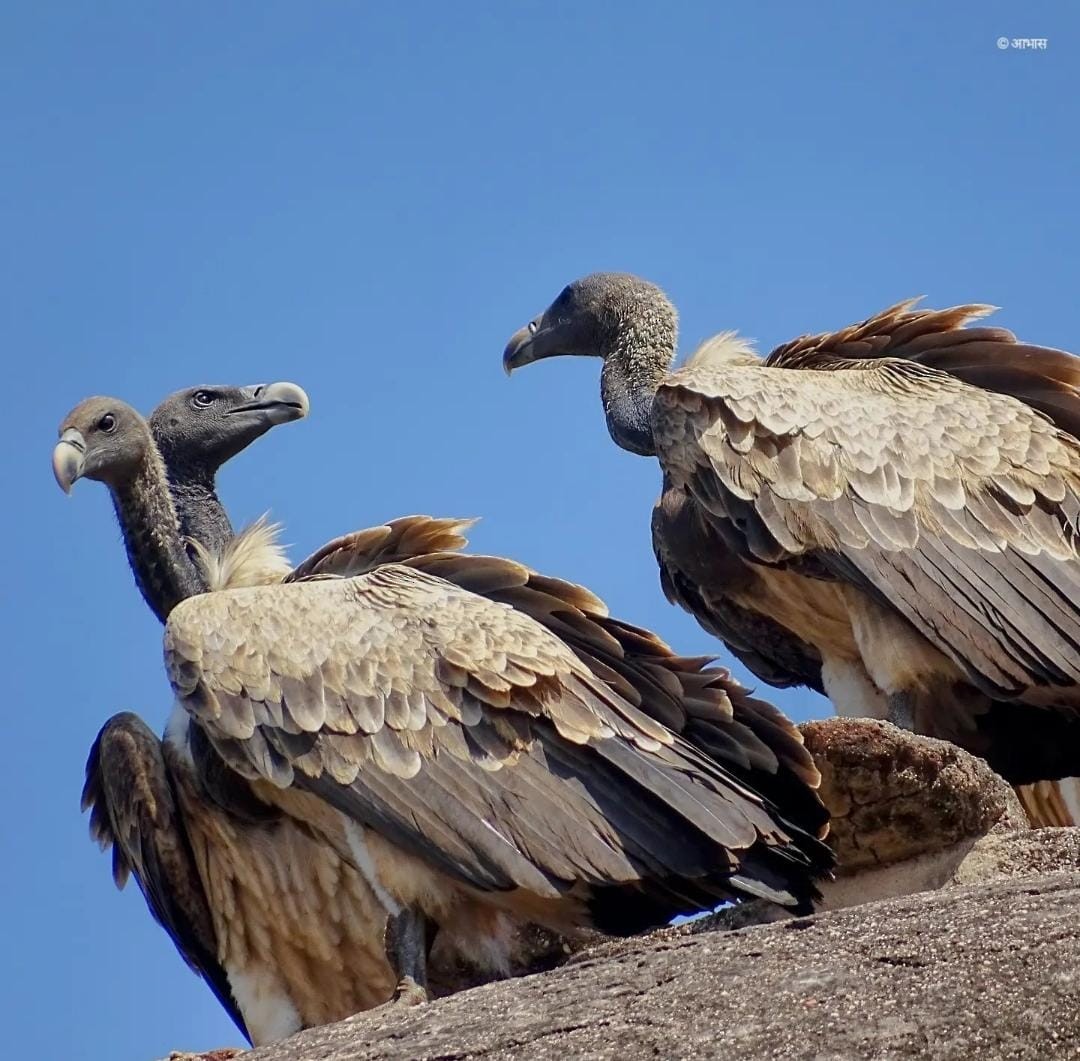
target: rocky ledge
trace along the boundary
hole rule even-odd
[[[390,1009],[359,1016],[244,1054],[245,1061],[352,1061],[356,1059],[629,1059],[638,1057],[764,1059],[1041,1059],[1080,1055],[1080,829],[1028,829],[1012,790],[982,762],[949,745],[906,734],[884,723],[836,719],[807,725],[803,732],[823,771],[822,793],[834,815],[831,839],[843,868],[825,890],[824,910],[813,917],[791,919],[762,904],[750,904],[636,940],[600,943],[571,955],[560,968],[469,989],[416,1009]],[[172,1056],[223,1061],[227,1053]]]

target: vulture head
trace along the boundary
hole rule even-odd
[[[618,446],[646,456],[655,453],[648,417],[652,399],[674,356],[677,339],[677,312],[670,301],[656,284],[626,273],[595,273],[568,284],[549,307],[512,336],[502,356],[506,374],[535,361],[561,355],[602,357],[601,392],[609,432]]]
[[[669,358],[674,349],[677,332],[677,314],[672,304],[656,284],[626,273],[594,273],[570,283],[544,311],[513,335],[504,351],[503,364],[507,373],[538,360],[563,355],[614,357],[625,349],[628,337],[651,344],[655,349],[666,349]]]
[[[52,463],[55,478],[66,494],[77,479],[86,478],[101,481],[114,490],[133,478],[155,448],[146,422],[132,407],[117,399],[108,397],[92,397],[83,401],[68,413],[60,426],[60,439],[53,451]]]
[[[290,381],[242,387],[205,385],[176,392],[163,401],[150,416],[149,423],[152,434],[172,477],[185,468],[198,469],[211,479],[220,467],[273,427],[303,418],[309,411],[308,397],[302,388]]]
[[[146,420],[133,407],[113,397],[92,397],[78,404],[62,421],[52,460],[54,475],[66,494],[79,478],[99,481],[109,489],[123,536],[129,562],[141,593],[155,615],[164,623],[175,604],[206,589],[205,580],[187,552],[170,492],[165,467]]]

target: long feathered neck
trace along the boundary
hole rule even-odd
[[[601,377],[601,395],[609,433],[617,445],[633,453],[648,456],[655,455],[650,416],[653,399],[674,358],[677,340],[677,325],[674,309],[665,299],[664,304],[635,312],[632,319],[622,321],[615,330],[604,354],[604,361]]]
[[[185,466],[175,466],[170,463],[167,467],[169,487],[175,506],[181,534],[185,537],[201,543],[206,549],[216,553],[222,551],[234,537],[234,529],[226,511],[217,494],[215,474],[204,469]]]
[[[130,565],[144,599],[159,620],[164,622],[173,608],[183,600],[204,591],[205,587],[196,566],[187,550],[170,493],[164,467],[156,450],[151,450],[133,478],[112,491],[114,506],[121,529]]]
[[[187,555],[194,565],[201,592],[270,584],[281,581],[293,569],[278,539],[279,526],[268,522],[265,516],[237,533],[216,491],[216,468],[210,470],[197,460],[189,460],[172,446],[162,452],[170,493]]]

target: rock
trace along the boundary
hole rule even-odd
[[[165,1061],[232,1061],[244,1054],[243,1050],[236,1048],[221,1048],[201,1053],[193,1053],[173,1051]]]
[[[834,881],[823,882],[820,909],[832,909],[939,888],[954,879],[975,846],[990,833],[1027,830],[1027,819],[1011,787],[983,761],[946,742],[914,735],[881,720],[833,718],[800,726],[806,746],[814,756],[822,776],[821,795],[832,816],[828,841],[839,859]],[[728,915],[734,927],[777,920],[787,914],[764,902],[747,903]]]
[[[983,836],[1000,823],[1022,828],[1027,821],[1010,786],[990,769],[986,762],[944,741],[917,736],[880,720],[836,718],[804,724],[799,729],[822,774],[821,796],[832,816],[829,841],[837,855],[841,875],[911,860],[948,849]]]
[[[1080,877],[1076,870],[1052,875],[948,889],[730,932],[699,924],[604,946],[559,969],[540,975],[488,985],[413,1010],[363,1015],[251,1052],[245,1061],[343,1061],[357,1059],[533,1059],[716,1058],[793,1059],[918,1058],[1043,1059],[1080,1055]]]
[[[822,796],[834,815],[830,841],[841,862],[836,880],[823,885],[825,913],[796,919],[765,901],[746,903],[645,938],[582,945],[538,930],[521,934],[518,967],[539,973],[455,993],[422,1008],[365,1014],[246,1054],[245,1061],[337,1061],[386,1058],[620,1059],[643,1056],[777,1059],[1032,1058],[1080,1056],[1080,924],[1073,911],[1080,894],[1080,828],[1031,830],[1013,791],[984,762],[945,742],[922,738],[874,720],[832,719],[801,727],[823,775]],[[448,968],[440,992],[472,985],[467,971]],[[225,1061],[222,1054],[174,1055],[174,1061]]]
[[[964,859],[960,862],[948,883],[959,885],[970,885],[998,879],[1022,877],[1047,873],[1067,867],[1080,870],[1080,827],[1066,828],[1048,828],[1004,833],[992,832],[974,844]]]

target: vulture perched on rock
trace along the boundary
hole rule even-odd
[[[518,923],[537,923],[567,935],[588,928],[625,935],[738,896],[761,896],[796,909],[809,909],[832,855],[816,836],[826,817],[811,787],[817,775],[793,728],[773,709],[742,695],[737,709],[720,674],[702,671],[702,661],[682,660],[649,634],[608,620],[592,595],[505,562],[471,556],[467,579],[487,596],[438,576],[454,565],[458,523],[417,517],[331,542],[279,583],[212,591],[200,549],[194,561],[185,546],[165,467],[144,420],[120,401],[99,397],[80,404],[64,421],[53,464],[63,487],[84,476],[107,483],[134,567],[166,602],[165,665],[178,703],[164,743],[164,757],[213,924],[217,961],[251,1037],[257,1044],[376,1005],[392,997],[425,998],[425,961],[432,938],[479,966],[504,971],[509,934]],[[548,626],[496,595],[525,588],[534,609],[550,611]],[[394,560],[421,552],[430,559],[412,566]],[[571,633],[567,641],[551,632],[560,623]]]
[[[653,515],[653,540],[664,590],[765,680],[777,685],[805,684],[828,694],[840,714],[885,717],[923,734],[948,739],[981,756],[1017,786],[1036,824],[1069,824],[1080,816],[1074,783],[1045,784],[1080,772],[1080,359],[1065,352],[1020,343],[1006,329],[967,325],[991,311],[977,304],[932,312],[907,301],[836,333],[796,338],[762,359],[731,332],[708,341],[675,371],[677,313],[659,287],[627,274],[595,274],[568,285],[548,309],[512,337],[503,355],[506,371],[555,355],[600,356],[601,394],[609,432],[619,447],[660,460],[664,484]]]
[[[218,961],[217,940],[209,903],[178,803],[169,748],[134,714],[125,711],[109,719],[99,732],[88,757],[83,803],[91,812],[91,834],[105,847],[112,847],[114,878],[120,887],[133,874],[155,919],[166,929],[184,960],[204,979],[241,1031],[248,1034],[225,972]],[[234,537],[230,521],[215,492],[218,468],[274,426],[304,417],[309,407],[306,393],[294,384],[283,382],[249,387],[206,386],[179,391],[157,406],[148,423],[159,450],[168,455],[167,470],[182,533],[221,565],[248,556],[269,533],[260,523],[245,538],[249,548],[228,548]],[[149,568],[136,564],[137,545],[129,543],[136,579],[149,606],[162,621],[176,599]],[[59,449],[55,469],[63,485],[80,458],[75,444]],[[268,578],[265,549],[256,548],[257,562],[243,567],[249,577]]]

